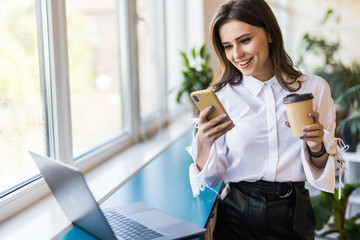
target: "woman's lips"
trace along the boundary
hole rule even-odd
[[[245,68],[248,67],[251,62],[253,58],[254,57],[251,58],[246,60],[240,61],[237,63],[239,64],[241,68]]]

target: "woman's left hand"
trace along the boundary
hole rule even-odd
[[[309,112],[309,117],[313,117],[314,119],[314,123],[310,125],[303,127],[303,134],[302,139],[305,141],[312,152],[318,152],[321,150],[324,133],[323,129],[324,129],[323,125],[319,122],[319,113],[317,112],[311,112],[310,114]]]
[[[314,153],[319,153],[322,149],[322,144],[324,133],[323,129],[324,129],[323,125],[319,122],[319,113],[317,112],[311,112],[310,114],[309,112],[309,117],[313,117],[314,119],[314,123],[310,125],[303,127],[303,136],[300,138],[305,141],[308,146],[310,151]],[[315,166],[319,169],[323,169],[325,166],[328,158],[328,154],[324,154],[318,157],[311,157],[311,160],[314,166]],[[286,122],[286,126],[291,127],[290,126],[289,122]]]
[[[312,152],[318,152],[321,150],[324,133],[323,129],[324,129],[323,125],[319,122],[319,113],[317,112],[311,112],[308,116],[314,118],[314,123],[310,125],[303,127],[303,136],[300,138],[305,141]],[[286,124],[289,128],[290,126],[289,122],[286,122]]]

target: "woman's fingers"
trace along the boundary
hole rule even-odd
[[[324,129],[323,125],[319,122],[319,113],[317,112],[310,112],[308,116],[313,118],[314,119],[314,123],[309,125],[302,128],[303,132],[301,139],[303,139],[307,144],[310,148],[318,148],[323,140],[324,133],[323,129]],[[291,127],[289,121],[286,121],[285,124],[287,127]]]
[[[310,114],[309,112],[309,117],[313,117],[314,118],[314,122],[317,123],[319,122],[319,113],[317,112],[311,112]]]
[[[323,126],[320,122],[319,124],[319,114],[316,112],[311,112],[309,115],[309,117],[313,117],[314,119],[314,123],[310,125],[303,127],[303,136],[312,137],[323,137],[324,133],[323,130]]]
[[[213,138],[217,139],[217,138],[225,133],[233,127],[230,128],[230,125],[232,125],[232,121],[227,121],[223,122],[224,118],[220,118],[220,122],[216,122],[216,124],[211,127],[207,132],[208,132],[208,136],[211,136]]]
[[[324,129],[323,125],[319,122],[319,114],[316,112],[311,112],[309,115],[309,117],[313,117],[314,119],[314,123],[310,125],[306,126],[301,130],[303,130],[303,134],[302,138],[307,144],[310,148],[318,148],[323,140],[324,133],[323,129]]]
[[[231,129],[230,126],[233,123],[230,121],[223,121],[227,118],[227,114],[220,115],[208,121],[207,118],[210,113],[213,109],[214,108],[210,107],[206,109],[205,109],[200,113],[199,118],[199,124],[198,139],[201,144],[210,144],[212,143],[218,138],[224,134],[229,130]]]
[[[209,106],[209,107],[200,112],[199,119],[199,123],[203,123],[207,122],[207,117],[213,109],[213,106]]]
[[[212,136],[220,132],[220,133],[227,129],[231,123],[232,122],[226,121],[223,120],[227,118],[227,115],[221,115],[216,117],[204,124],[203,129],[207,134],[208,136]]]

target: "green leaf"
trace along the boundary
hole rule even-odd
[[[190,67],[189,66],[189,61],[187,56],[186,53],[182,52],[179,53],[182,55],[183,59],[183,63],[186,68]]]
[[[334,12],[333,9],[327,9],[327,11],[322,21],[321,20],[321,24],[325,24],[329,18],[333,15]]]
[[[184,93],[183,89],[180,89],[177,94],[176,97],[176,102],[179,103],[180,103],[183,92]]]
[[[354,216],[348,219],[345,219],[345,221],[343,231],[344,236],[345,234],[346,239],[358,239],[360,235],[360,224],[355,223],[360,219],[360,213],[359,213]]]
[[[360,84],[351,87],[344,92],[336,99],[336,103],[340,104],[341,105],[346,108],[355,107],[357,103],[358,105],[360,102]]]
[[[205,44],[203,44],[200,49],[199,54],[200,52],[200,57],[203,58],[205,58],[205,53],[206,51]]]
[[[316,228],[317,230],[321,230],[327,222],[328,222],[331,215],[332,203],[332,201],[330,201],[325,198],[320,194],[321,195],[317,195],[311,198],[312,205],[315,213],[316,221],[317,221]]]
[[[344,119],[340,120],[337,130],[343,130],[348,128],[349,129],[352,136],[356,136],[359,132],[360,134],[360,124],[359,126],[360,120],[360,112],[359,110],[357,111],[352,113]]]

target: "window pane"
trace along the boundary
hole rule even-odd
[[[106,0],[100,1],[90,0],[67,0],[66,4],[69,63],[71,107],[72,123],[73,147],[74,157],[76,157],[118,136],[122,133],[122,117],[120,75],[118,21],[116,0]]]
[[[30,150],[42,154],[46,154],[47,150],[47,144],[45,116],[43,107],[39,73],[39,59],[37,41],[37,31],[35,1],[22,0],[14,1],[10,1],[0,0],[0,115],[0,193],[38,174],[38,171],[31,158],[28,152]]]
[[[137,10],[138,20],[137,24],[138,58],[139,90],[140,94],[140,106],[141,116],[143,119],[149,117],[159,111],[163,105],[162,104],[167,101],[163,97],[163,93],[164,85],[160,73],[161,69],[159,51],[160,53],[158,44],[161,42],[158,18],[160,14],[158,10],[158,1],[154,0],[137,0]]]
[[[185,1],[166,1],[165,18],[166,16],[166,57],[167,59],[166,66],[168,94],[167,98],[169,111],[174,111],[183,105],[176,103],[176,99],[177,91],[180,89],[183,78],[182,73],[183,68],[184,70],[183,62],[180,54],[180,50],[185,51],[186,49],[186,38],[183,36],[186,36],[186,21],[179,21],[179,19],[186,19],[185,10],[186,5]],[[187,100],[184,96],[183,101]]]

